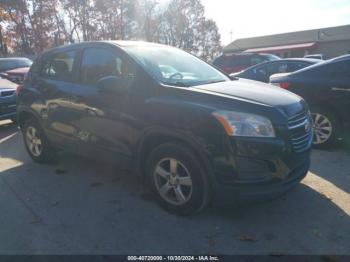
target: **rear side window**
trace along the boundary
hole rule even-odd
[[[125,79],[131,79],[135,77],[135,73],[134,68],[131,64],[120,57],[117,53],[107,49],[97,48],[90,48],[85,50],[84,51],[81,66],[80,81],[82,84],[91,85],[95,85],[101,78],[109,76],[114,76],[121,77]]]
[[[48,78],[61,81],[72,81],[73,79],[73,66],[75,61],[76,55],[76,51],[69,51],[65,52],[62,52],[56,53],[44,62],[41,73],[42,76]]]

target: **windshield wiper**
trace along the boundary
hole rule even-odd
[[[218,80],[213,80],[209,82],[207,82],[207,84],[211,84],[223,82],[226,82],[226,80],[222,79]]]
[[[177,82],[173,82],[169,83],[169,82],[165,84],[167,84],[172,85],[180,87],[190,87],[190,85],[179,81]]]

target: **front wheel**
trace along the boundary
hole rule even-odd
[[[153,150],[147,161],[147,174],[151,189],[160,205],[168,211],[181,215],[190,215],[200,211],[206,206],[209,200],[209,191],[208,178],[206,173],[195,154],[190,149],[185,146],[171,143],[160,145],[160,146]]]
[[[323,149],[328,148],[335,144],[338,138],[338,135],[340,131],[340,124],[337,118],[333,113],[328,110],[321,108],[316,108],[312,110],[313,125],[314,129],[314,134],[313,143],[314,147]]]

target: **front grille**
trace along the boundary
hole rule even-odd
[[[9,80],[15,83],[19,84],[23,84],[24,80],[23,76],[19,75],[8,75],[7,79],[8,77],[8,81]]]
[[[288,121],[288,126],[291,143],[295,152],[301,153],[307,150],[311,147],[313,136],[312,124],[312,120],[311,116],[309,112],[304,112],[291,117]]]
[[[7,114],[16,112],[16,104],[14,103],[0,103],[0,115],[5,114]]]

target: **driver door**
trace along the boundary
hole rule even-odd
[[[91,155],[98,155],[104,157],[116,156],[128,159],[131,155],[130,143],[128,141],[135,131],[129,125],[130,100],[129,91],[132,87],[136,76],[132,66],[118,51],[111,48],[96,47],[83,49],[81,56],[80,78],[78,83],[72,87],[72,97],[71,99],[75,109],[75,127],[77,131],[79,153]],[[116,87],[124,92],[113,92],[113,90],[106,91],[98,88],[98,81],[103,78],[113,76],[123,79],[119,84],[124,85]]]

